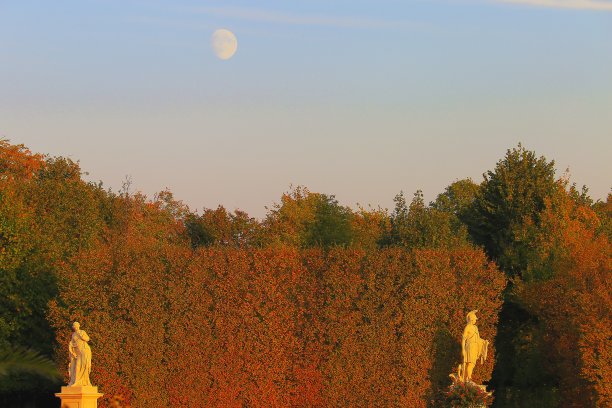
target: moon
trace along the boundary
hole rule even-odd
[[[212,35],[211,40],[211,44],[213,51],[218,58],[222,60],[227,60],[231,58],[235,53],[238,46],[238,42],[236,37],[230,30],[224,29],[216,29]]]

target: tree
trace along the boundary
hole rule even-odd
[[[341,206],[333,195],[329,196],[324,194],[317,195],[314,213],[314,221],[308,225],[305,233],[306,239],[306,246],[315,246],[328,247],[336,245],[348,245],[352,242],[353,236],[351,221],[353,215],[351,210],[347,207]]]
[[[451,210],[441,210],[433,204],[426,206],[423,197],[422,191],[418,190],[414,195],[413,199],[408,207],[402,192],[395,197],[396,206],[390,218],[390,233],[381,240],[381,245],[401,246],[409,248],[451,248],[469,245],[466,229]]]
[[[283,194],[280,203],[274,205],[268,214],[263,224],[266,243],[274,245],[283,244],[299,247],[347,245],[353,241],[353,233],[351,223],[354,213],[347,207],[341,206],[333,195],[310,192],[307,188],[299,186],[288,193]]]
[[[484,179],[478,190],[474,201],[460,218],[467,224],[470,235],[476,243],[483,246],[488,256],[495,260],[503,271],[510,276],[519,276],[526,267],[525,248],[526,243],[518,240],[515,233],[527,219],[539,224],[538,215],[544,208],[545,198],[550,196],[555,190],[554,161],[548,161],[542,156],[538,158],[534,152],[526,150],[520,143],[517,148],[508,151],[503,159],[499,161],[493,171],[488,171],[483,175]]]
[[[351,228],[353,235],[353,245],[362,247],[367,250],[373,250],[379,247],[379,245],[386,237],[390,235],[390,217],[386,209],[378,208],[370,208],[366,209],[360,206],[357,211],[353,213],[351,220]]]
[[[11,344],[31,347],[49,355],[53,336],[45,317],[47,302],[56,294],[55,270],[57,263],[67,258],[83,247],[90,245],[100,231],[103,223],[100,212],[100,192],[97,186],[81,181],[81,171],[78,164],[63,158],[45,158],[32,154],[22,146],[12,146],[2,142],[0,150],[0,161],[2,168],[0,188],[0,278],[2,285],[0,329],[0,348]]]
[[[458,180],[446,187],[444,192],[438,195],[435,201],[430,204],[431,207],[441,211],[451,213],[458,217],[462,216],[475,200],[477,192],[479,188],[478,184],[474,183],[470,178]]]
[[[284,244],[297,247],[305,247],[307,239],[306,234],[307,227],[315,221],[315,210],[318,193],[311,193],[306,187],[298,186],[283,194],[280,203],[275,203],[269,211],[263,223],[266,244],[271,245],[275,245]]]
[[[610,274],[610,257],[611,249],[607,234],[600,230],[601,221],[596,213],[590,208],[589,200],[583,200],[573,185],[566,191],[567,183],[561,180],[554,195],[545,200],[545,207],[539,218],[539,226],[527,221],[521,232],[521,238],[530,243],[530,260],[523,281],[519,281],[516,292],[523,305],[540,323],[543,333],[540,350],[546,366],[552,372],[563,406],[609,406],[612,402],[612,387],[607,379],[612,374],[612,317],[610,313],[612,306],[612,280]]]
[[[258,246],[261,244],[261,227],[258,221],[250,216],[245,212],[240,210],[236,210],[232,213],[228,212],[223,206],[219,206],[214,210],[205,208],[201,216],[191,213],[186,216],[185,223],[187,229],[187,233],[191,241],[192,247],[219,245],[239,247]]]
[[[11,145],[8,140],[0,139],[0,181],[4,183],[15,180],[21,181],[31,179],[40,168],[44,166],[44,156],[39,154],[33,154],[28,148],[23,145]]]
[[[605,202],[599,200],[591,206],[598,216],[601,222],[598,232],[603,233],[607,235],[609,241],[612,241],[612,193],[609,193]]]
[[[34,154],[22,145],[15,146],[0,140],[0,349],[6,350],[28,348],[39,350],[46,358],[52,355],[54,334],[47,320],[48,303],[57,293],[57,271],[58,265],[81,249],[91,246],[98,237],[104,225],[103,204],[105,195],[100,186],[82,181],[79,164],[64,158],[50,158]],[[0,405],[9,400],[8,394],[19,392],[25,398],[38,399],[39,395],[56,384],[23,374],[0,377]],[[21,353],[20,356],[27,360],[33,355]],[[29,401],[22,400],[23,405]]]
[[[475,243],[483,246],[488,256],[511,278],[522,277],[530,264],[531,253],[528,240],[521,239],[521,232],[526,222],[538,226],[540,222],[540,214],[545,207],[545,199],[556,191],[554,164],[519,145],[507,151],[505,157],[497,162],[495,169],[486,172],[473,201],[460,215],[460,219],[467,225],[470,236]],[[551,381],[552,373],[546,371],[543,359],[541,339],[544,333],[536,317],[526,309],[513,294],[511,283],[506,291],[505,301],[500,314],[499,335],[495,342],[497,362],[491,383],[495,389],[497,406],[549,405],[554,403],[557,391]]]

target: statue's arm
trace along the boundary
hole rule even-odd
[[[82,330],[81,330],[79,334],[79,335],[83,341],[88,342],[90,339],[86,332]]]

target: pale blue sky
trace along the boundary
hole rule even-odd
[[[409,195],[420,187],[429,201],[454,180],[470,176],[476,181],[518,142],[556,162],[560,173],[569,166],[573,181],[589,186],[593,198],[604,198],[612,185],[612,0],[429,0],[187,1],[86,0],[60,1],[0,0],[0,136],[39,152],[73,157],[93,179],[117,189],[128,174],[135,188],[150,195],[167,187],[194,210],[224,204],[229,210],[240,208],[258,217],[292,185],[305,185],[313,191],[335,194],[343,205],[368,204],[391,207],[393,196],[402,189]],[[228,28],[238,36],[238,51],[232,59],[222,62],[211,53],[210,36],[216,28]]]

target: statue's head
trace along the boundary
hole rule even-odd
[[[477,314],[478,310],[471,310],[466,316],[466,322],[469,323],[475,324],[477,320],[476,312]]]
[[[75,331],[78,330],[79,330],[80,326],[79,322],[75,321],[72,326],[72,327]]]

